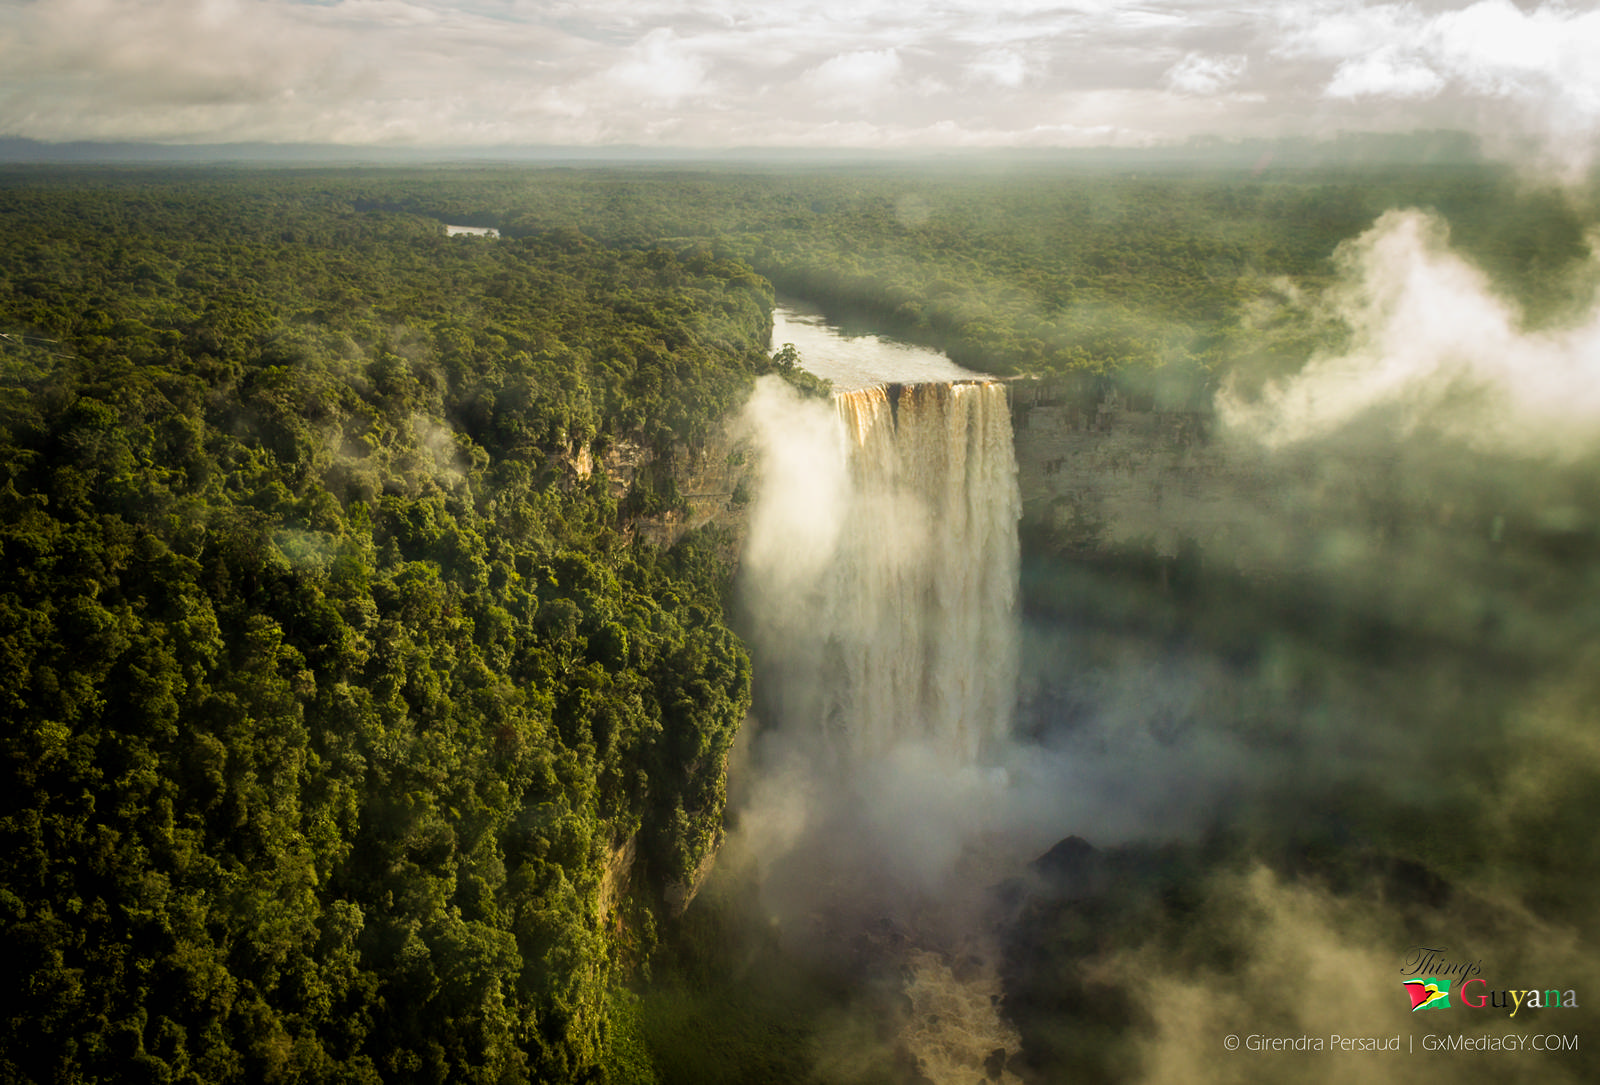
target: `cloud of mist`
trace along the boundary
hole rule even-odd
[[[1324,297],[1296,299],[1338,315],[1351,329],[1347,347],[1254,399],[1224,396],[1220,435],[1155,465],[1113,433],[1094,434],[1096,485],[1118,486],[1169,471],[1167,493],[1101,509],[1134,525],[1119,545],[1157,538],[1192,539],[1205,574],[1180,606],[1178,579],[1119,575],[1107,556],[1053,566],[1078,603],[1029,618],[1024,628],[1019,732],[962,772],[923,748],[903,747],[849,775],[773,714],[756,740],[755,779],[731,841],[765,860],[765,901],[801,950],[815,946],[803,934],[847,909],[858,933],[885,917],[940,947],[963,944],[949,930],[979,931],[989,891],[1068,834],[1175,874],[1124,890],[1153,911],[1125,926],[1104,900],[1063,912],[1063,937],[1094,931],[1071,968],[1137,1007],[1125,1030],[1105,1040],[1133,1080],[1383,1082],[1417,1070],[1394,1056],[1227,1054],[1226,1035],[1390,1036],[1416,1031],[1399,979],[1405,954],[1423,943],[1482,960],[1491,985],[1600,989],[1589,841],[1600,810],[1600,747],[1595,743],[1600,604],[1592,585],[1600,511],[1592,477],[1600,436],[1595,315],[1536,329],[1450,246],[1441,223],[1422,212],[1392,212],[1340,252],[1341,279]],[[854,508],[830,409],[769,385],[752,401],[771,463],[746,555],[777,590],[762,604],[795,621],[794,599],[825,572]],[[1495,1064],[1508,1080],[1583,1081],[1596,1065],[1586,1057]],[[770,625],[764,658],[809,668],[804,637]],[[1500,1029],[1504,1015],[1459,1011],[1429,1028]],[[1428,1067],[1467,1073],[1484,1065],[1479,1053],[1437,1057]],[[1567,1031],[1578,1019],[1542,1015],[1538,1031]],[[1097,1028],[1063,1014],[1062,1033]]]
[[[754,435],[759,450],[763,481],[751,510],[749,537],[741,559],[759,590],[770,590],[781,598],[802,590],[831,563],[849,503],[849,483],[845,449],[836,414],[829,404],[805,400],[778,377],[760,379],[742,417],[743,431]],[[756,607],[761,615],[775,614],[766,606]]]
[[[1219,801],[1248,787],[1251,782],[1289,767],[1286,751],[1258,750],[1227,724],[1238,718],[1238,705],[1230,696],[1238,683],[1209,659],[1177,656],[1133,645],[1113,655],[1090,649],[1088,633],[1032,623],[1024,627],[1023,679],[1019,693],[1030,721],[1046,721],[1045,734],[1017,741],[1009,752],[1010,794],[1004,826],[1019,851],[1036,856],[1067,835],[1078,835],[1103,846],[1150,840],[1193,840],[1213,825]],[[1070,703],[1040,703],[1040,698],[1063,694]]]
[[[1118,1051],[1119,1080],[1157,1082],[1410,1081],[1418,1067],[1404,1055],[1226,1051],[1225,1037],[1403,1037],[1431,1032],[1503,1033],[1507,1011],[1452,1010],[1450,1016],[1412,1018],[1400,983],[1402,963],[1415,945],[1444,947],[1453,959],[1482,960],[1491,988],[1559,986],[1584,998],[1600,981],[1589,840],[1597,809],[1593,608],[1529,599],[1526,616],[1584,647],[1563,653],[1550,643],[1526,645],[1531,658],[1511,663],[1475,649],[1400,647],[1394,661],[1329,648],[1269,612],[1248,620],[1272,651],[1252,666],[1196,649],[1154,648],[1145,636],[1085,648],[1108,634],[1080,630],[1076,653],[1047,644],[1080,700],[1036,769],[1073,799],[1056,811],[1057,823],[1108,849],[1127,841],[1141,861],[1102,901],[1062,906],[1055,923],[1034,929],[1067,938],[1087,924],[1095,933],[1071,970],[1103,998],[1113,991],[1135,1008],[1122,1031],[1099,1042],[1092,1026],[1063,1014],[1051,1027]],[[1553,1059],[1511,1058],[1496,1079],[1580,1081],[1595,1073],[1592,1054]],[[1516,1032],[1581,1032],[1582,1017],[1564,1012],[1518,1017]],[[1480,1073],[1482,1053],[1429,1056],[1428,1071]],[[1174,844],[1196,865],[1153,876]],[[1444,591],[1458,570],[1437,568],[1436,584]],[[1584,578],[1559,577],[1570,593]]]
[[[1253,399],[1232,388],[1219,401],[1221,433],[1207,446],[1167,457],[1100,436],[1099,454],[1144,479],[1170,483],[1165,500],[1105,470],[1091,481],[1118,499],[1094,506],[1125,529],[1115,541],[1190,539],[1206,572],[1185,612],[1165,583],[1103,574],[1092,560],[1070,569],[1081,610],[1064,608],[1025,633],[1024,717],[1047,741],[1038,769],[1079,799],[1061,807],[1061,826],[1098,844],[1181,841],[1206,833],[1204,865],[1129,892],[1153,908],[1150,923],[1106,935],[1072,965],[1138,1007],[1116,1046],[1131,1079],[1153,1082],[1396,1081],[1424,1072],[1482,1073],[1482,1054],[1396,1056],[1225,1051],[1226,1036],[1398,1036],[1504,1030],[1507,1011],[1451,1010],[1451,1016],[1411,1017],[1400,982],[1405,954],[1423,944],[1482,962],[1491,988],[1600,986],[1600,950],[1589,839],[1600,805],[1600,758],[1595,741],[1600,604],[1591,602],[1600,520],[1593,478],[1600,447],[1600,304],[1557,326],[1532,327],[1482,272],[1451,250],[1442,222],[1419,211],[1394,211],[1339,251],[1340,280],[1324,295],[1295,302],[1322,308],[1349,327],[1348,343]],[[1494,1070],[1504,1080],[1590,1080],[1597,1062],[1584,1052],[1558,1059],[1509,1057]],[[1580,1013],[1548,1012],[1512,1024],[1529,1033],[1580,1031]],[[1198,905],[1170,911],[1148,903],[1170,889],[1198,895]]]
[[[1523,1011],[1511,1022],[1507,1010],[1465,1008],[1454,988],[1452,1008],[1414,1017],[1408,1009],[1401,968],[1416,945],[1444,948],[1450,961],[1480,961],[1488,988],[1551,986],[1582,992],[1597,976],[1573,930],[1537,919],[1512,902],[1459,885],[1436,908],[1400,900],[1374,882],[1339,893],[1313,881],[1285,878],[1262,866],[1209,878],[1200,918],[1183,936],[1120,952],[1099,967],[1137,991],[1148,1020],[1134,1045],[1139,1081],[1196,1083],[1295,1081],[1315,1083],[1409,1082],[1420,1073],[1477,1076],[1488,1058],[1495,1058],[1495,1080],[1572,1082],[1587,1079],[1594,1060],[1586,1055],[1447,1053],[1422,1050],[1423,1035],[1457,1033],[1571,1033],[1582,1025],[1579,1010]],[[1322,1052],[1229,1051],[1222,1045],[1228,1036],[1307,1037],[1325,1043]],[[1326,1047],[1333,1036],[1397,1040],[1398,1053],[1329,1052]]]
[[[1128,1081],[1393,1083],[1414,1078],[1422,1057],[1428,1072],[1481,1074],[1483,1053],[1408,1052],[1425,1034],[1582,1033],[1582,1011],[1526,1011],[1508,1025],[1507,1010],[1455,1009],[1429,1017],[1411,1015],[1401,984],[1403,963],[1416,946],[1440,947],[1452,961],[1480,961],[1488,987],[1576,990],[1581,1007],[1600,984],[1600,925],[1595,921],[1589,839],[1598,812],[1594,608],[1529,600],[1526,609],[1580,646],[1565,653],[1530,644],[1535,659],[1510,666],[1473,651],[1407,652],[1403,665],[1334,652],[1300,659],[1283,690],[1270,665],[1229,675],[1202,652],[1175,668],[1201,672],[1184,685],[1206,692],[1191,700],[1167,691],[1156,705],[1128,703],[1162,679],[1129,663],[1081,669],[1072,684],[1118,688],[1086,695],[1091,723],[1080,722],[1071,761],[1083,776],[1111,786],[1063,816],[1102,848],[1119,839],[1104,813],[1130,817],[1144,867],[1126,867],[1108,896],[1139,917],[1130,924],[1107,919],[1103,906],[1060,905],[1055,923],[1035,930],[1069,934],[1087,922],[1098,935],[1071,968],[1102,997],[1114,990],[1135,1009],[1123,1029],[1107,1041]],[[1401,1054],[1227,1051],[1229,1037],[1400,1037]],[[1194,805],[1222,834],[1183,853],[1202,862],[1151,876],[1185,834],[1151,796],[1195,783]],[[1574,1082],[1593,1078],[1597,1059],[1583,1051],[1558,1057],[1504,1056],[1496,1080]],[[1068,1015],[1054,1023],[1064,1034],[1091,1037],[1094,1030]],[[1172,709],[1193,713],[1190,729],[1160,725]],[[1295,638],[1262,622],[1263,637]],[[1569,592],[1585,577],[1562,577]],[[1183,907],[1159,904],[1175,894]],[[1488,672],[1467,679],[1462,667]]]
[[[441,489],[450,490],[465,482],[468,463],[455,431],[446,424],[419,413],[412,416],[411,424],[416,452],[414,463],[407,465],[411,472],[426,474]]]
[[[1348,351],[1313,358],[1302,372],[1249,403],[1230,390],[1219,398],[1219,412],[1229,427],[1274,447],[1328,435],[1366,416],[1379,415],[1399,435],[1421,431],[1448,437],[1474,448],[1567,460],[1590,452],[1600,440],[1600,304],[1573,328],[1526,330],[1513,304],[1498,295],[1485,275],[1449,249],[1446,228],[1439,219],[1415,210],[1388,212],[1362,236],[1341,246],[1337,258],[1343,280],[1329,301],[1354,334]]]
[[[1331,100],[1358,101],[1441,99],[1441,104],[1478,103],[1485,111],[1475,130],[1505,145],[1533,133],[1545,164],[1576,180],[1593,162],[1600,143],[1600,81],[1590,60],[1600,48],[1600,14],[1559,3],[1543,3],[1527,11],[1507,0],[1480,0],[1463,8],[1438,10],[1411,4],[1333,2],[1285,8],[1277,51],[1281,56],[1338,62],[1322,93]]]
[[[930,712],[942,711],[945,694],[971,700],[988,680],[980,672],[1001,662],[982,658],[946,661],[958,674],[901,674],[902,668],[931,666],[964,637],[964,618],[926,599],[913,614],[896,610],[906,583],[920,583],[950,555],[938,555],[931,509],[912,490],[863,484],[851,462],[840,411],[830,402],[802,398],[776,377],[760,380],[742,418],[760,450],[761,477],[740,565],[741,620],[757,666],[756,716],[744,802],[736,804],[737,829],[729,848],[751,854],[767,873],[765,896],[775,913],[793,918],[833,908],[904,910],[919,896],[944,888],[974,843],[1007,824],[1011,789],[1003,748],[971,762],[964,734],[942,734],[930,718],[926,735],[916,733],[921,720],[902,720],[912,733],[895,730],[907,707],[894,698],[909,697]],[[869,665],[856,658],[886,645],[888,655]],[[976,577],[966,586],[944,583],[946,592],[981,591]],[[984,555],[953,556],[979,566]],[[881,678],[886,688],[856,688]]]
[[[1390,808],[1434,811],[1466,805],[1479,788],[1502,788],[1513,807],[1532,809],[1558,763],[1588,781],[1595,766],[1568,709],[1539,713],[1527,705],[1573,703],[1570,686],[1600,629],[1586,586],[1600,512],[1589,478],[1600,446],[1600,304],[1562,326],[1530,329],[1484,274],[1451,250],[1443,223],[1419,211],[1394,211],[1339,251],[1340,280],[1321,297],[1297,299],[1338,317],[1351,332],[1344,349],[1313,358],[1299,373],[1251,398],[1231,387],[1217,398],[1221,434],[1202,450],[1164,451],[1145,437],[1096,437],[1096,455],[1126,468],[1081,478],[1068,463],[1064,491],[1102,490],[1083,510],[1109,522],[1101,548],[1151,546],[1170,556],[1187,540],[1209,579],[1200,642],[1157,639],[1105,623],[1104,614],[1164,614],[1174,605],[1166,588],[1111,581],[1084,597],[1095,618],[1063,618],[1027,630],[1023,693],[1029,718],[1065,756],[1057,774],[1079,798],[1073,829],[1101,842],[1181,835],[1185,823],[1259,824],[1273,802],[1313,808],[1330,794],[1368,794]],[[1396,767],[1425,764],[1436,769],[1419,785]],[[1491,763],[1524,775],[1514,787],[1489,770]]]

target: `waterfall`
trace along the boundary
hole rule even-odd
[[[1018,1080],[1000,1067],[1021,1044],[999,1009],[998,949],[989,943],[984,913],[998,850],[988,844],[1008,777],[1003,764],[1017,680],[1018,485],[1006,388],[988,380],[878,385],[839,393],[828,403],[801,399],[777,378],[762,378],[745,417],[761,447],[762,478],[741,561],[741,591],[755,656],[760,772],[739,812],[738,840],[763,870],[763,899],[799,954],[900,975],[904,997],[885,1009],[896,1045],[929,1081]]]
[[[781,727],[811,730],[841,763],[860,764],[903,746],[917,744],[951,765],[970,765],[1009,730],[1017,669],[1015,618],[1018,566],[1017,522],[1020,508],[1008,404],[1003,384],[990,381],[875,386],[834,395],[832,439],[794,457],[793,468],[827,493],[795,503],[781,493],[785,480],[769,476],[764,492],[773,507],[756,509],[748,558],[770,593],[761,603],[766,654],[782,664],[771,669]],[[763,578],[764,566],[782,567]]]

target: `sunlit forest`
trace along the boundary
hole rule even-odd
[[[838,321],[936,348],[973,370],[1207,417],[1218,388],[1249,396],[1351,341],[1352,329],[1323,298],[1340,278],[1340,247],[1397,206],[1426,209],[1535,332],[1579,320],[1596,285],[1588,257],[1598,216],[1589,197],[1482,164],[1208,168],[1088,164],[801,166],[4,168],[0,180],[0,901],[10,993],[0,1023],[0,1081],[614,1082],[918,1080],[916,1066],[885,1060],[819,1065],[815,1037],[857,997],[840,975],[784,957],[748,885],[716,883],[685,909],[728,834],[730,753],[757,692],[736,598],[737,540],[727,527],[661,531],[697,501],[675,469],[706,448],[767,374],[812,397],[827,391],[770,338],[775,297],[799,298]],[[1198,844],[1103,854],[1112,889],[1078,912],[1053,899],[1017,914],[1030,946],[1011,980],[1028,1081],[1133,1080],[1135,1061],[1120,1037],[1149,1023],[1132,993],[1077,962],[1155,931],[1211,969],[1226,970],[1231,949],[1173,933],[1228,906],[1196,889],[1203,868],[1255,846],[1224,826]],[[1315,639],[1317,593],[1204,574],[1192,552],[1072,553],[1042,529],[1023,536],[1029,613],[1256,663],[1248,621],[1222,614],[1238,598]],[[1463,845],[1353,844],[1324,830],[1278,867],[1350,884],[1371,874],[1403,911],[1445,884]],[[1543,607],[1593,580],[1593,531],[1516,528],[1509,541],[1561,571],[1537,582]],[[1389,660],[1408,626],[1350,621],[1324,649]],[[1567,881],[1527,875],[1524,904],[1545,923],[1577,921]],[[1568,840],[1593,798],[1507,830],[1512,839]],[[1498,652],[1524,633],[1515,616],[1485,634]],[[444,224],[496,228],[499,237],[447,237]]]

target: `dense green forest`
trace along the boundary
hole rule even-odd
[[[1108,374],[1139,384],[1151,373],[1177,402],[1197,402],[1221,374],[1275,375],[1337,338],[1342,328],[1297,294],[1328,282],[1339,243],[1400,203],[1438,209],[1455,241],[1524,305],[1533,321],[1557,320],[1572,308],[1594,212],[1580,201],[1484,168],[1201,174],[1025,169],[997,175],[901,169],[13,170],[0,174],[0,925],[10,947],[11,1000],[0,1019],[0,1081],[687,1081],[639,1032],[661,1002],[639,1008],[623,986],[643,974],[671,920],[665,902],[719,842],[725,758],[750,700],[750,664],[725,617],[727,540],[689,535],[669,550],[641,542],[638,520],[682,504],[669,475],[642,473],[630,490],[606,473],[608,453],[640,449],[666,464],[742,403],[757,374],[789,370],[768,356],[774,287],[999,373]],[[787,1005],[729,1007],[701,972],[726,964],[716,912],[694,916],[682,944],[654,957],[670,982],[709,989],[717,1013],[761,1016],[774,1079],[805,1076]],[[446,238],[441,222],[498,227],[502,239]],[[655,1021],[687,1049],[704,1018]]]
[[[689,440],[741,399],[765,358],[771,288],[740,263],[701,252],[608,249],[575,232],[503,244],[445,237],[437,223],[406,214],[361,213],[314,181],[101,177],[10,179],[0,190],[0,651],[5,717],[0,812],[0,906],[12,991],[0,1030],[0,1081],[575,1080],[604,1076],[611,1042],[608,993],[650,948],[659,891],[695,868],[721,832],[724,756],[749,701],[749,660],[723,622],[718,547],[692,537],[667,553],[631,541],[627,506],[649,504],[572,470],[577,449]],[[632,838],[638,853],[633,902],[602,910],[605,862]]]
[[[1172,395],[1197,397],[1223,373],[1267,378],[1296,370],[1315,347],[1335,344],[1345,329],[1304,298],[1335,278],[1334,250],[1394,207],[1434,209],[1450,224],[1452,245],[1488,272],[1539,323],[1573,315],[1591,285],[1572,276],[1588,254],[1587,233],[1600,219],[1586,194],[1531,183],[1503,167],[1480,164],[1231,169],[1017,162],[984,170],[953,162],[852,168],[675,169],[399,171],[345,179],[365,206],[402,209],[524,237],[572,227],[621,246],[712,244],[735,253],[782,291],[822,307],[838,320],[863,319],[873,328],[947,351],[959,364],[998,374],[1118,373],[1138,384],[1140,372],[1165,371]]]

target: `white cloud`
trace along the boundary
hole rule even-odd
[[[136,5],[97,0],[37,0],[0,7],[0,132],[45,139],[106,138],[331,140],[450,143],[688,140],[707,145],[769,141],[766,133],[789,132],[789,142],[814,145],[837,133],[870,142],[885,131],[966,145],[1035,144],[1060,122],[1060,101],[1100,90],[1108,77],[1122,90],[1143,56],[1174,52],[1166,38],[1206,20],[1170,0],[1141,7],[1114,0],[1063,7],[1052,0],[952,0],[932,9],[916,0],[689,0],[484,0],[466,5],[435,0],[343,0],[312,4],[276,0],[154,0]],[[1121,128],[1136,118],[1097,115],[1071,132]],[[858,128],[839,125],[840,111],[862,118]]]
[[[1450,7],[1340,0],[1244,0],[1226,7],[1187,0],[941,0],[603,0],[140,0],[34,0],[0,4],[0,133],[45,139],[118,138],[449,143],[690,142],[708,146],[775,141],[814,146],[836,136],[869,145],[885,137],[953,145],[1181,141],[1202,133],[1250,137],[1335,129],[1477,126],[1478,132],[1534,131],[1574,169],[1589,161],[1600,117],[1600,13],[1549,4],[1524,11],[1505,0]]]
[[[1248,58],[1242,55],[1209,56],[1191,52],[1165,72],[1164,81],[1168,88],[1180,94],[1199,95],[1210,95],[1229,88],[1241,79],[1248,67]]]
[[[1274,446],[1326,435],[1364,419],[1375,419],[1402,433],[1418,431],[1440,434],[1489,450],[1564,459],[1584,455],[1600,444],[1600,298],[1587,319],[1568,329],[1524,331],[1518,311],[1493,291],[1484,275],[1449,249],[1443,223],[1417,211],[1392,211],[1338,253],[1344,280],[1331,298],[1354,335],[1347,352],[1313,359],[1300,374],[1249,404],[1228,393],[1220,399],[1223,416],[1234,429]]]
[[[1367,56],[1346,61],[1339,66],[1324,93],[1329,97],[1351,99],[1363,97],[1426,98],[1437,94],[1445,85],[1445,80],[1430,68],[1414,59],[1399,55],[1395,50],[1381,50]]]
[[[1347,58],[1357,57],[1400,40],[1402,18],[1406,10],[1397,5],[1373,5],[1335,0],[1335,2],[1287,5],[1278,12],[1279,24],[1274,30],[1274,52],[1293,57]]]
[[[13,72],[7,83],[33,77],[48,81],[50,90],[75,85],[136,100],[185,104],[256,99],[314,79],[319,68],[332,59],[338,43],[294,21],[274,6],[242,0],[178,0],[135,6],[100,0],[42,0],[24,9],[29,17],[8,30],[3,66]]]
[[[629,49],[626,59],[606,71],[600,78],[603,83],[615,84],[619,89],[656,105],[671,106],[707,91],[706,66],[669,28],[659,28],[652,31]]]
[[[1275,52],[1285,58],[1332,61],[1337,64],[1323,91],[1328,100],[1388,99],[1417,101],[1449,95],[1460,107],[1453,115],[1462,122],[1485,124],[1484,135],[1520,128],[1541,135],[1546,155],[1572,175],[1582,172],[1593,160],[1600,137],[1600,64],[1600,11],[1549,2],[1527,11],[1506,0],[1480,0],[1465,7],[1431,12],[1410,4],[1365,4],[1352,2],[1286,7],[1281,13]]]
[[[1592,60],[1600,40],[1600,21],[1594,14],[1571,16],[1561,9],[1546,6],[1526,14],[1505,0],[1484,0],[1464,10],[1440,15],[1428,29],[1429,47],[1464,80],[1485,93],[1515,93],[1530,84],[1552,79],[1581,78],[1589,64],[1576,64],[1581,59]],[[1592,90],[1594,80],[1586,80]]]
[[[865,50],[836,55],[806,72],[802,79],[803,84],[820,99],[829,104],[861,106],[892,91],[903,67],[898,51],[891,49]]]
[[[998,49],[984,52],[969,64],[966,70],[971,80],[1009,89],[1018,88],[1030,77],[1031,69],[1027,59],[1016,49]]]

